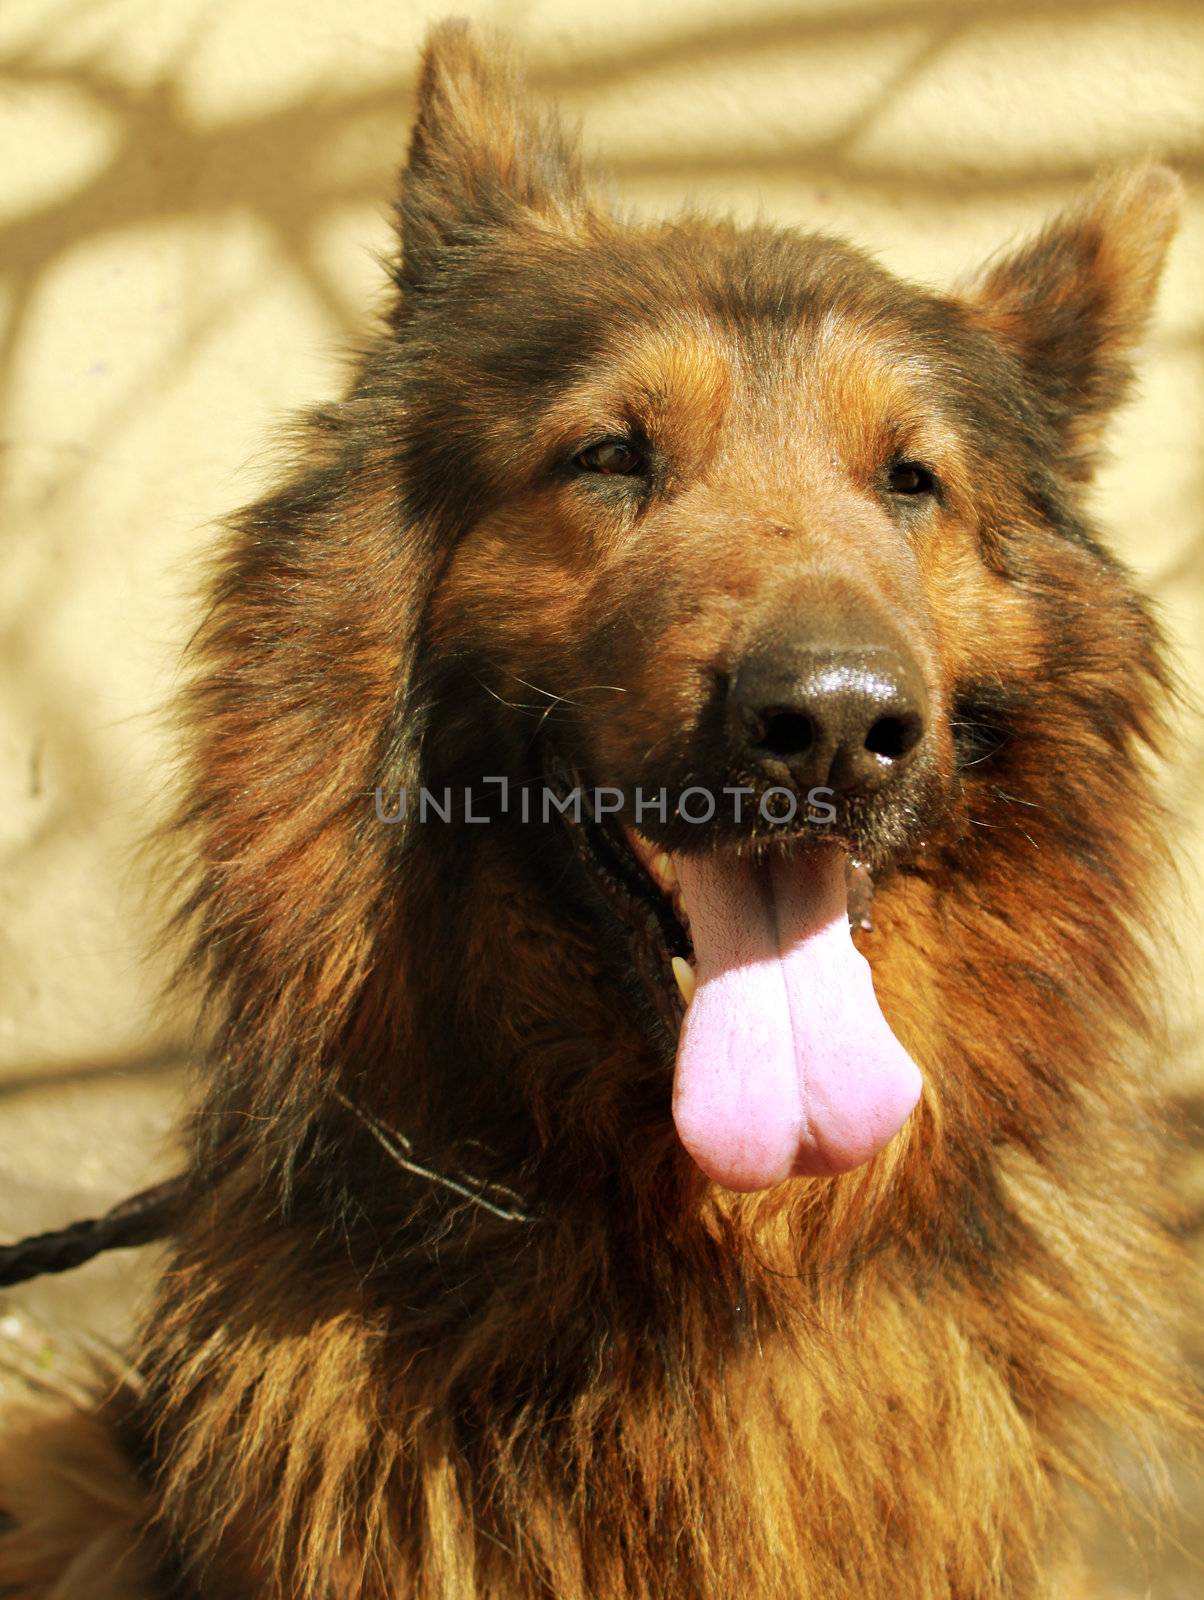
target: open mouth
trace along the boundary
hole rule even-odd
[[[690,931],[689,915],[682,895],[680,878],[673,857],[628,825],[624,825],[622,831],[629,850],[642,867],[655,895],[672,910],[674,939],[667,941],[670,972],[684,1006],[688,1007],[696,991],[696,961]]]
[[[696,965],[688,911],[682,894],[680,877],[672,854],[628,825],[622,825],[622,834],[630,853],[642,867],[646,876],[635,892],[652,904],[659,923],[667,930],[665,943],[668,968],[684,1006],[689,1006],[697,987]],[[872,929],[873,878],[868,868],[854,857],[845,854],[844,867],[850,929]],[[672,925],[664,913],[666,905],[672,912]]]
[[[859,1166],[885,1147],[906,1121],[920,1094],[920,1071],[890,1029],[876,997],[869,965],[852,942],[850,881],[864,899],[864,878],[839,844],[795,838],[769,850],[718,849],[670,853],[612,816],[597,817],[586,803],[578,819],[566,820],[576,853],[628,935],[635,966],[676,1047],[672,1111],[681,1142],[705,1174],[734,1191],[762,1190],[790,1177],[832,1175]]]

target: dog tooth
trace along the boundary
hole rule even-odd
[[[694,995],[696,984],[696,978],[693,970],[685,959],[679,956],[673,956],[671,966],[674,977],[685,1004],[688,1008]]]
[[[674,887],[677,883],[677,875],[670,856],[665,852],[659,852],[653,858],[651,863],[652,871],[662,888],[667,889]]]

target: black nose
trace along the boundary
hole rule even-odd
[[[800,787],[826,786],[841,793],[869,792],[883,786],[910,764],[927,727],[927,695],[919,668],[890,646],[766,652],[747,659],[736,674],[729,695],[729,727],[747,761],[780,778],[783,767]]]

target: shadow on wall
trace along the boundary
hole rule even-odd
[[[272,239],[277,261],[298,278],[338,328],[349,331],[362,324],[362,309],[345,301],[338,278],[323,262],[319,241],[333,218],[353,206],[380,207],[391,192],[397,154],[403,149],[412,101],[412,75],[344,94],[334,84],[273,109],[244,113],[205,127],[190,119],[180,85],[187,51],[148,88],[133,89],[120,73],[97,60],[55,65],[71,12],[54,18],[53,37],[0,57],[0,91],[10,95],[66,92],[118,131],[115,149],[100,171],[0,226],[0,278],[11,299],[0,349],[0,377],[20,340],[39,282],[58,260],[88,241],[157,224],[197,220],[216,231],[232,219],[253,218]],[[897,160],[868,160],[853,147],[899,95],[973,32],[1100,15],[1100,0],[1039,0],[1007,5],[903,1],[836,15],[784,17],[741,10],[736,18],[693,26],[681,18],[657,36],[644,31],[636,44],[584,51],[567,66],[540,67],[533,48],[531,80],[537,91],[598,101],[629,82],[638,81],[654,96],[659,73],[730,65],[736,75],[758,57],[798,56],[840,43],[874,54],[881,35],[893,40],[907,26],[920,37],[886,81],[834,129],[773,149],[710,144],[610,158],[606,164],[620,181],[664,179],[685,185],[699,174],[744,183],[778,171],[850,192],[889,193],[905,182],[913,200],[927,187],[944,198],[965,194],[979,202],[1028,190],[1036,181],[1067,190],[1091,178],[1099,162],[1049,149],[1038,164],[1008,165],[1004,149],[994,167],[926,168],[913,147],[899,150]],[[1204,152],[1192,142],[1177,148],[1160,141],[1158,153],[1191,179],[1204,172]],[[163,355],[163,371],[177,373],[207,329],[201,323]],[[1136,134],[1128,150],[1112,150],[1108,159],[1143,159],[1149,146]],[[1195,7],[1142,7],[1144,12],[1195,17]],[[349,154],[337,172],[328,157],[332,150]],[[80,0],[78,13],[98,10],[97,0]]]

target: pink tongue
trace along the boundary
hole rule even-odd
[[[793,1175],[828,1175],[854,1168],[882,1149],[903,1124],[920,1095],[919,1069],[891,1032],[874,995],[869,965],[854,947],[848,925],[843,852],[824,847],[799,858],[760,864],[724,856],[674,857],[697,962],[697,990],[683,1021],[676,1064],[672,1112],[681,1141],[705,1174],[733,1191],[765,1189]]]

